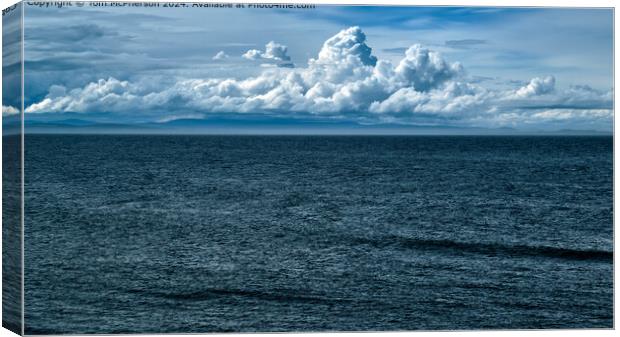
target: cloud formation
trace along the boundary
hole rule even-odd
[[[265,69],[257,76],[239,79],[229,78],[183,79],[169,86],[148,90],[138,83],[109,78],[90,83],[81,88],[68,89],[61,86],[52,86],[45,98],[25,109],[29,113],[52,112],[69,112],[136,113],[142,112],[168,114],[172,111],[182,113],[261,113],[294,116],[317,116],[348,119],[366,123],[443,124],[482,126],[510,126],[531,123],[549,123],[573,118],[585,121],[611,121],[613,96],[611,91],[602,93],[587,86],[574,86],[562,90],[557,88],[554,76],[532,78],[527,84],[509,89],[489,89],[468,77],[460,63],[447,61],[437,52],[417,44],[408,48],[397,64],[375,58],[367,43],[366,36],[359,27],[352,27],[341,31],[324,42],[316,58],[310,58],[306,67],[287,69],[278,67]],[[276,65],[290,63],[287,47],[272,41],[266,45],[265,51],[253,49],[246,52],[243,58]]]
[[[212,58],[212,59],[217,61],[224,60],[229,58],[229,54],[228,56],[224,51],[220,51],[217,53]]]
[[[461,40],[449,40],[445,41],[445,45],[452,48],[459,49],[467,49],[471,48],[475,46],[482,45],[488,43],[484,40],[476,39],[463,39]]]
[[[536,77],[532,79],[526,86],[519,88],[515,94],[518,97],[523,97],[521,98],[536,96],[540,95],[547,94],[553,91],[555,86],[555,78],[552,76],[547,76],[543,78]]]
[[[20,113],[20,110],[12,106],[6,106],[2,105],[2,116],[7,116],[16,115]]]
[[[288,51],[287,46],[278,43],[271,41],[265,45],[265,52],[255,49],[251,49],[242,55],[243,58],[250,60],[258,60],[264,62],[268,62],[264,64],[274,64],[281,67],[292,67],[294,66],[289,55],[287,55]]]
[[[458,63],[449,64],[443,59],[439,53],[423,48],[419,45],[414,45],[405,52],[405,58],[403,58],[395,70],[397,74],[404,81],[406,87],[413,87],[414,90],[423,92],[437,87],[448,80],[457,77],[462,71],[462,66]]]

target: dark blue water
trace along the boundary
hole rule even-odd
[[[77,333],[470,329],[573,328],[612,328],[613,321],[612,137],[304,137],[210,136],[74,136],[26,135],[25,328],[28,334]]]
[[[22,224],[21,220],[22,190],[21,155],[22,151],[20,130],[3,126],[2,149],[2,326],[17,334],[22,334]],[[3,117],[3,122],[8,118]]]

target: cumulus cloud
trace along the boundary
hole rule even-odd
[[[405,116],[415,114],[430,114],[443,117],[458,116],[465,117],[472,112],[483,113],[486,108],[485,104],[493,99],[493,94],[481,87],[471,84],[459,82],[451,82],[440,90],[433,90],[426,92],[417,91],[412,87],[401,88],[383,101],[379,102],[373,102],[370,108],[370,112],[380,114],[395,114],[401,116]]]
[[[222,60],[228,59],[230,57],[223,51],[219,51],[217,54],[212,57],[212,59],[217,61]]]
[[[459,75],[462,71],[462,66],[458,63],[448,64],[437,52],[431,51],[418,45],[414,45],[405,52],[405,56],[396,68],[396,73],[405,82],[406,86],[411,86],[418,91],[427,91],[438,86],[447,81]]]
[[[16,115],[20,113],[20,110],[12,106],[6,106],[2,105],[2,116],[9,116]]]
[[[48,94],[42,101],[33,104],[26,108],[25,112],[29,113],[46,112],[81,112],[104,111],[130,111],[139,107],[143,103],[144,98],[139,91],[136,86],[131,84],[127,81],[120,81],[114,78],[109,78],[90,83],[82,88],[77,88],[69,91],[63,86],[55,85],[51,87]]]
[[[242,55],[243,58],[250,60],[257,60],[265,62],[269,62],[266,64],[273,64],[277,65],[281,67],[293,67],[293,63],[290,63],[291,59],[289,55],[287,55],[288,51],[287,46],[271,41],[265,45],[265,51],[255,49],[251,49]]]
[[[68,89],[61,86],[53,86],[45,98],[27,108],[25,112],[98,112],[125,113],[143,111],[166,113],[180,110],[193,113],[276,113],[284,115],[325,116],[367,121],[386,121],[402,123],[445,123],[484,126],[514,125],[520,123],[552,122],[573,118],[583,120],[612,120],[613,92],[602,92],[586,86],[573,86],[566,89],[557,89],[554,76],[537,77],[511,89],[490,89],[467,77],[461,63],[447,61],[437,52],[416,44],[407,49],[399,62],[394,65],[390,61],[377,59],[367,43],[366,36],[359,27],[350,27],[339,32],[324,42],[316,57],[309,60],[306,67],[292,69],[273,67],[265,69],[257,76],[245,78],[226,78],[184,79],[164,88],[147,90],[138,83],[109,78],[90,83],[81,88]],[[283,64],[290,61],[286,46],[271,41],[267,44],[264,51],[253,49],[244,54],[245,58],[271,64]]]
[[[537,77],[532,79],[528,84],[520,88],[515,92],[515,96],[523,98],[528,97],[540,95],[547,94],[553,91],[555,86],[555,78],[552,76],[546,76],[548,77],[541,78]]]
[[[358,60],[360,64],[367,66],[374,66],[378,59],[372,55],[372,49],[366,43],[366,36],[363,32],[360,27],[355,26],[341,31],[337,34],[325,41],[316,59],[311,60],[311,63],[318,64],[324,64],[331,65],[345,63],[356,63]]]
[[[242,57],[247,59],[250,60],[258,60],[262,58],[262,52],[259,50],[255,49],[251,49],[242,55]]]

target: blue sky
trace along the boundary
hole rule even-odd
[[[613,13],[610,9],[522,8],[389,7],[322,6],[312,9],[115,8],[41,8],[27,5],[25,12],[26,119],[35,120],[59,120],[73,118],[96,121],[127,123],[166,122],[179,119],[233,118],[240,121],[246,116],[305,121],[314,120],[356,123],[366,125],[417,125],[545,130],[575,129],[611,131],[613,116]]]

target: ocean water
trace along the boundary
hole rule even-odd
[[[22,264],[21,207],[22,203],[21,194],[21,135],[13,129],[3,126],[2,151],[2,326],[17,334],[21,334],[22,310]]]
[[[612,328],[613,319],[612,137],[500,137],[190,136],[26,135],[25,146],[25,244],[25,332],[31,334],[89,333],[418,330],[588,328]]]

